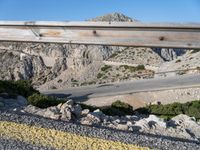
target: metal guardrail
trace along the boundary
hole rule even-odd
[[[125,22],[121,23],[117,22],[46,22],[42,21],[36,22],[26,22],[0,21],[0,41],[32,42],[64,43],[75,44],[107,45],[116,46],[124,46],[147,47],[156,47],[179,48],[189,48],[196,49],[200,48],[200,24],[169,24],[129,22]]]

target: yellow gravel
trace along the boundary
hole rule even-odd
[[[79,150],[145,150],[149,148],[140,147],[135,145],[122,143],[121,142],[117,142],[106,140],[81,136],[75,134],[64,132],[51,129],[35,127],[36,126],[29,126],[25,124],[21,124],[12,122],[0,121],[0,137],[7,138],[9,138],[26,142],[31,144],[40,145],[42,146],[49,147],[57,149],[74,150],[78,149]]]

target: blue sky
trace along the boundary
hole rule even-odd
[[[71,21],[76,21],[85,20],[97,16],[113,12],[120,12],[126,15],[141,21],[146,22],[200,22],[200,0],[0,0],[0,20],[40,20]]]

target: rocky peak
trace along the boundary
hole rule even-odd
[[[111,22],[132,22],[137,21],[129,17],[124,15],[125,14],[119,13],[115,13],[117,12],[113,13],[112,13],[97,17],[89,20],[90,21],[96,21]]]
[[[180,49],[166,48],[153,48],[154,51],[159,54],[161,58],[165,61],[171,61],[175,59],[179,56],[181,56],[186,53],[186,50],[184,49]]]

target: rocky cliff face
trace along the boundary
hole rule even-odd
[[[165,48],[154,48],[153,50],[158,54],[159,54],[161,58],[165,61],[171,61],[175,59],[179,56],[181,56],[186,53],[186,50],[184,49],[179,49]]]
[[[38,43],[40,44],[32,43],[9,43],[3,42],[5,43],[0,43],[0,54],[1,60],[0,58],[1,63],[0,65],[1,69],[0,80],[10,80],[31,79],[36,85],[40,85],[52,80],[53,80],[60,75],[65,71],[70,70],[75,77],[80,71],[85,69],[89,66],[95,64],[101,64],[101,61],[109,57],[113,53],[123,48],[116,47],[98,46],[74,45],[62,44],[46,44]],[[86,73],[94,75],[96,71],[90,70],[91,71]]]

